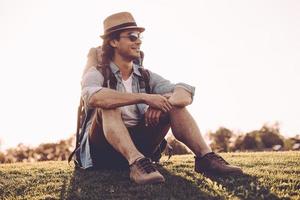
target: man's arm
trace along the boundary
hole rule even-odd
[[[174,84],[169,81],[161,76],[148,70],[150,73],[150,87],[152,88],[152,92],[158,94],[160,94],[168,98],[170,103],[174,105],[175,106],[182,106],[180,107],[186,106],[192,103],[193,98],[195,91],[195,87],[189,85],[184,83],[180,83]]]
[[[192,103],[192,98],[191,93],[179,86],[176,86],[173,92],[174,93],[167,93],[162,96],[166,97],[172,106],[180,107],[184,107]],[[145,122],[146,126],[151,125],[149,126],[155,127],[159,122],[160,117],[162,113],[163,112],[159,109],[157,109],[150,107],[149,107],[145,113]]]
[[[82,87],[82,91],[81,94],[88,107],[97,107],[105,109],[111,109],[123,106],[140,103],[144,103],[150,106],[161,110],[166,112],[170,110],[172,106],[171,105],[166,98],[161,95],[157,94],[130,93],[125,93],[110,89],[102,87],[104,80],[103,76],[95,67],[91,67],[84,75],[81,83]]]
[[[167,97],[172,106],[184,107],[191,104],[192,102],[192,94],[183,88],[179,86],[176,86],[173,92],[165,95],[163,96]]]
[[[135,104],[140,103],[144,103],[154,108],[159,109],[165,112],[169,111],[172,107],[171,103],[169,102],[167,98],[161,95],[157,94],[135,93],[125,93],[106,88],[102,88],[102,89],[95,93],[89,98],[88,105],[92,107],[98,107],[106,109],[111,109],[123,106]]]

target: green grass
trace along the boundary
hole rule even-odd
[[[166,183],[162,184],[141,186],[130,182],[128,171],[89,171],[75,170],[65,162],[48,162],[5,164],[0,164],[0,199],[112,199],[186,199],[184,200],[194,199],[300,199],[300,152],[261,152],[259,153],[236,153],[220,154],[228,161],[233,164],[241,166],[245,172],[245,175],[237,177],[220,177],[213,180],[207,178],[193,171],[194,160],[192,155],[176,156],[172,157],[170,161],[166,163],[159,169],[166,179]]]

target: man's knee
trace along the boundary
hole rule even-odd
[[[101,109],[101,112],[103,121],[107,121],[105,123],[107,122],[114,121],[122,120],[121,115],[121,110],[118,108],[114,108],[116,109]]]
[[[111,109],[100,109],[103,114],[116,115],[120,115],[121,114],[121,110],[118,108],[115,108]]]
[[[117,123],[117,121],[121,119],[121,113],[120,109],[116,108],[117,109],[106,109],[98,108],[97,107],[96,112],[93,118],[93,124],[98,124],[98,126],[102,126],[104,122],[105,123],[108,123],[113,122]]]
[[[168,112],[170,116],[171,115],[172,115],[184,112],[188,112],[185,106],[183,107],[173,106],[171,110]]]
[[[101,110],[102,114],[102,122],[103,128],[105,135],[109,134],[113,132],[115,132],[116,128],[118,131],[120,127],[125,125],[124,124],[124,123],[121,116],[121,110],[118,108],[114,109],[103,109]]]
[[[179,114],[186,113],[188,113],[188,111],[185,106],[183,107],[181,107],[173,106],[171,110],[168,112],[162,113],[160,117],[160,123],[170,123],[171,117],[171,116],[175,116]]]

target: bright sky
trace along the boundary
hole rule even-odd
[[[99,36],[103,31],[102,22],[105,17],[115,12],[124,11],[132,12],[139,26],[145,27],[142,49],[145,53],[145,67],[162,75],[173,82],[185,82],[197,87],[193,103],[189,108],[203,133],[224,126],[235,131],[239,130],[243,132],[258,129],[266,122],[278,121],[285,136],[300,134],[300,20],[300,2],[296,0],[252,0],[180,1],[113,0],[101,1],[18,0],[0,0],[0,89],[1,93],[0,104],[0,137],[3,149],[22,143],[36,145],[42,142],[52,142],[70,137],[75,131],[77,106],[79,102],[81,73],[85,64],[89,48],[102,44]]]

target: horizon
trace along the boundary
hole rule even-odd
[[[90,48],[101,44],[102,22],[107,15],[126,10],[132,13],[138,25],[146,28],[141,48],[145,53],[145,67],[159,74],[173,82],[184,82],[196,87],[193,104],[188,107],[203,134],[224,127],[236,132],[247,132],[260,129],[265,123],[279,123],[281,132],[284,137],[300,135],[300,96],[299,92],[300,80],[300,2],[295,0],[289,1],[278,0],[248,1],[220,1],[210,2],[193,0],[187,3],[179,1],[115,1],[106,2],[92,1],[81,2],[65,1],[45,1],[31,0],[24,2],[20,0],[0,0],[0,21],[2,28],[0,35],[0,88],[2,93],[0,119],[0,150],[15,146],[20,143],[35,146],[41,143],[54,142],[70,137],[76,130],[77,107],[79,103],[81,74],[84,68],[87,54]]]

